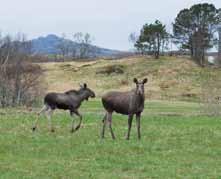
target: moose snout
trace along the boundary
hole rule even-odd
[[[95,93],[90,96],[93,98],[95,98],[96,97]]]
[[[145,92],[141,89],[138,89],[137,92],[139,95],[143,95],[144,93]]]

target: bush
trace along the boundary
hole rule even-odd
[[[39,78],[42,72],[42,71],[39,65],[35,65],[30,63],[28,63],[23,62],[18,65],[19,64],[10,64],[5,66],[1,66],[0,69],[0,106],[5,107],[10,106],[25,105],[29,105],[33,104],[36,100],[36,99],[42,92],[40,82],[40,78]]]
[[[39,65],[33,64],[30,62],[30,57],[29,53],[30,43],[22,38],[22,40],[13,40],[8,36],[0,40],[0,107],[14,106],[21,105],[31,105],[37,98],[41,93],[41,89],[40,77],[42,73],[42,70]]]
[[[96,74],[105,74],[109,75],[113,73],[118,74],[123,74],[124,72],[124,66],[122,65],[111,65],[103,67],[96,72]]]

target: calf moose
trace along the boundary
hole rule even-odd
[[[51,117],[54,110],[57,109],[69,110],[72,117],[75,113],[80,119],[80,121],[76,128],[74,130],[74,118],[72,122],[72,127],[71,132],[73,132],[79,129],[82,121],[82,116],[78,111],[78,109],[83,101],[86,100],[88,100],[89,97],[93,98],[95,97],[95,93],[90,89],[87,86],[87,84],[85,84],[78,90],[71,90],[64,93],[49,93],[45,96],[44,101],[44,106],[40,112],[38,113],[38,117],[36,120],[32,129],[35,131],[37,127],[37,123],[39,119],[39,115],[44,112],[44,113],[48,112],[47,115],[47,119],[48,117],[51,132],[54,132],[52,125]]]
[[[136,116],[138,137],[139,140],[141,138],[140,129],[140,120],[141,114],[144,108],[145,95],[144,92],[144,85],[148,80],[146,77],[142,82],[138,82],[138,81],[135,77],[134,80],[135,85],[136,83],[136,88],[131,91],[125,92],[110,92],[104,95],[102,98],[103,107],[105,108],[106,112],[106,113],[103,120],[103,126],[101,134],[101,137],[104,138],[105,129],[107,122],[112,136],[112,139],[116,139],[112,129],[112,114],[114,111],[121,114],[126,115],[128,115],[128,130],[127,134],[126,139],[129,140],[131,127],[134,114],[136,114]]]

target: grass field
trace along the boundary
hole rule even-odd
[[[127,141],[124,139],[127,129],[127,120],[125,116],[118,115],[114,115],[113,124],[113,128],[117,138],[115,141],[112,141],[108,129],[104,141],[99,138],[103,113],[99,100],[95,100],[85,103],[80,110],[84,117],[82,128],[77,132],[73,134],[70,133],[70,118],[67,112],[57,111],[54,115],[53,121],[55,128],[55,133],[49,133],[47,120],[42,116],[38,129],[34,134],[31,130],[32,125],[35,118],[34,114],[37,109],[32,112],[28,112],[22,109],[0,109],[0,178],[91,178],[98,179],[126,178],[221,178],[221,117],[208,117],[199,113],[200,108],[198,103],[158,101],[147,101],[141,123],[142,139],[138,141],[136,133],[135,120],[131,133],[131,140]]]

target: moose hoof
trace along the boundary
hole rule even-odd
[[[75,129],[75,131],[79,130],[80,126],[77,126]]]
[[[73,129],[72,128],[70,132],[73,133],[76,131]]]
[[[33,127],[32,129],[33,133],[36,129],[36,127]]]

